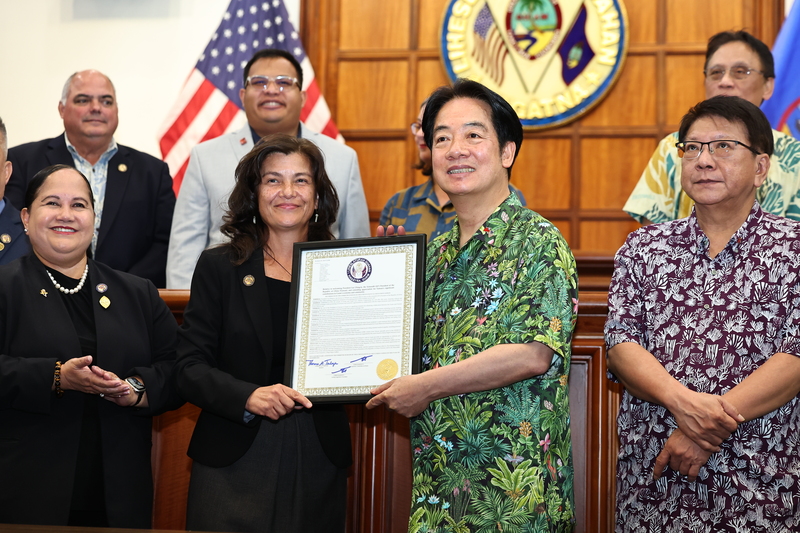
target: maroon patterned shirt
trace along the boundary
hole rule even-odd
[[[756,202],[744,224],[714,259],[707,254],[709,242],[693,213],[689,218],[643,227],[630,235],[617,254],[609,295],[609,315],[604,329],[608,348],[623,342],[635,342],[650,351],[672,376],[691,390],[718,395],[728,392],[778,351],[800,356],[800,223],[765,213]],[[639,399],[625,391],[618,417],[620,445],[617,472],[617,531],[800,531],[800,401],[798,397],[765,416],[742,424],[704,464],[695,483],[669,469],[657,482],[652,477],[655,460],[677,423],[665,408]]]

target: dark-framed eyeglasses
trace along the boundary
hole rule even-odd
[[[698,158],[703,150],[704,146],[708,146],[710,154],[717,158],[727,158],[731,156],[738,146],[746,148],[756,155],[760,153],[747,145],[739,141],[722,139],[708,142],[688,141],[679,142],[675,144],[678,150],[678,157],[690,160]]]
[[[416,135],[416,134],[422,130],[422,126],[420,122],[418,121],[414,121],[416,122],[411,123],[410,127],[412,134]]]
[[[274,83],[280,92],[281,92],[291,89],[296,85],[300,89],[298,79],[293,77],[281,75],[275,77],[260,75],[256,75],[247,77],[245,87],[250,86],[263,91],[267,90],[270,83]]]
[[[747,78],[754,72],[762,74],[766,77],[763,71],[753,68],[738,66],[727,69],[720,67],[714,67],[704,71],[704,75],[709,79],[714,81],[718,81],[723,78],[727,71],[733,79],[742,80]]]

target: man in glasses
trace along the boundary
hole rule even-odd
[[[317,145],[325,157],[327,173],[337,192],[340,204],[337,220],[331,229],[338,238],[368,237],[370,233],[368,210],[361,180],[357,157],[354,150],[322,134],[311,131],[300,120],[300,114],[307,97],[306,92],[302,90],[303,76],[301,65],[291,53],[277,49],[265,49],[255,53],[245,66],[240,96],[248,123],[240,129],[197,145],[192,151],[176,205],[170,240],[167,267],[167,288],[189,289],[196,261],[203,250],[224,241],[220,229],[227,206],[227,199],[234,185],[236,165],[264,135],[283,133],[309,139]]]
[[[57,163],[74,166],[89,179],[95,200],[95,234],[90,247],[93,258],[115,269],[149,279],[158,287],[164,288],[168,243],[175,201],[171,177],[166,163],[150,155],[116,143],[114,135],[118,125],[118,105],[114,86],[107,76],[95,70],[87,70],[71,75],[64,84],[58,110],[63,122],[65,133],[56,137],[19,145],[9,150],[8,159],[13,165],[13,172],[6,191],[6,198],[18,209],[24,208],[24,198],[28,182],[43,168]]]
[[[758,106],[772,95],[774,83],[774,66],[772,54],[766,45],[745,31],[718,33],[709,40],[704,69],[706,99],[719,95],[731,95],[743,98]],[[638,221],[646,224],[664,222],[688,216],[694,203],[681,186],[681,168],[675,144],[679,140],[676,132],[664,138],[659,144],[623,209]],[[767,212],[800,220],[800,142],[780,132],[772,130],[775,148],[770,171],[763,186],[758,189],[756,198]]]
[[[678,148],[682,187],[696,208],[688,218],[643,227],[632,233],[615,257],[615,269],[609,292],[609,313],[605,328],[609,369],[625,387],[618,418],[620,452],[617,467],[617,531],[797,531],[800,526],[800,360],[800,277],[800,223],[768,213],[754,200],[770,173],[774,144],[773,133],[765,116],[755,105],[739,97],[717,96],[695,105],[681,121]]]

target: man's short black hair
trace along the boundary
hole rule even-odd
[[[254,54],[245,66],[243,74],[243,88],[247,83],[247,79],[249,76],[249,72],[253,64],[260,59],[271,58],[284,58],[292,64],[296,72],[296,76],[298,80],[299,87],[302,89],[303,85],[303,76],[302,67],[294,55],[287,51],[279,49],[262,49]]]
[[[725,31],[716,34],[709,39],[705,58],[704,71],[708,68],[710,59],[722,46],[731,42],[743,42],[758,55],[761,63],[761,69],[765,78],[775,78],[774,65],[774,60],[771,51],[767,45],[749,33],[743,30],[738,31]]]
[[[774,149],[774,139],[770,124],[763,112],[751,102],[737,96],[719,95],[706,100],[702,101],[691,108],[681,121],[679,132],[679,140],[684,141],[689,130],[697,120],[707,117],[717,117],[725,119],[729,122],[743,125],[747,133],[749,146],[757,152],[772,156]]]
[[[508,142],[513,142],[516,148],[512,165],[507,169],[509,178],[513,164],[519,154],[523,138],[523,130],[519,117],[509,103],[499,95],[480,83],[466,79],[460,78],[451,86],[443,86],[435,90],[429,98],[423,117],[422,126],[426,143],[432,150],[435,122],[437,117],[443,106],[452,100],[459,98],[468,98],[477,100],[485,103],[489,106],[492,123],[498,139],[501,152]]]

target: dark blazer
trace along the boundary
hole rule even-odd
[[[158,288],[166,287],[166,265],[168,244],[175,201],[171,178],[166,163],[142,152],[118,144],[118,152],[109,160],[105,201],[94,259],[116,269],[150,279]],[[63,134],[55,138],[19,145],[8,150],[8,159],[13,165],[13,172],[6,189],[6,198],[18,209],[24,208],[24,198],[28,183],[39,170],[54,164],[74,165]]]
[[[24,232],[24,228],[20,216],[20,212],[6,199],[5,206],[0,214],[0,245],[2,245],[0,252],[0,265],[6,264],[26,254],[30,251],[30,244],[27,236]]]
[[[60,295],[46,274],[45,267],[34,254],[30,254],[0,269],[0,523],[67,525],[84,407],[84,393],[68,390],[61,399],[52,392],[55,362],[83,356],[79,339]],[[97,337],[96,364],[121,376],[141,375],[147,389],[149,407],[142,409],[118,406],[108,401],[98,401],[108,521],[111,527],[151,528],[153,493],[151,462],[152,415],[180,405],[172,376],[177,340],[177,323],[150,281],[117,271],[91,260],[87,284],[92,292],[93,308]],[[104,294],[111,302],[106,309],[98,302]],[[102,295],[96,288],[101,282],[108,287]]]
[[[272,331],[272,321],[262,253],[260,248],[241,266],[231,264],[229,247],[207,249],[201,255],[192,279],[191,296],[184,314],[184,322],[179,331],[178,362],[176,366],[176,376],[179,390],[186,400],[202,408],[189,446],[188,455],[199,463],[214,467],[228,466],[243,456],[251,446],[261,423],[277,423],[264,417],[257,416],[249,423],[244,422],[246,400],[256,388],[268,385],[272,358],[285,356],[272,353],[272,335],[287,335],[284,331]],[[326,454],[333,464],[342,469],[352,463],[348,419],[341,405],[315,405],[311,410],[319,439]],[[250,274],[256,282],[248,287],[242,280]]]

